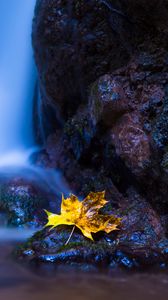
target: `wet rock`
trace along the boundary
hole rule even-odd
[[[65,124],[63,130],[57,130],[56,133],[49,136],[46,143],[46,150],[49,159],[52,163],[57,156],[57,160],[55,160],[55,165],[57,168],[64,169],[63,165],[61,165],[65,163],[61,160],[63,159],[68,160],[68,157],[72,161],[74,158],[77,162],[88,147],[89,147],[92,139],[95,133],[95,127],[94,127],[87,110],[80,109],[75,116],[69,119]]]
[[[27,182],[19,178],[6,183],[1,186],[0,205],[0,210],[6,213],[6,216],[8,225],[17,226],[38,227],[45,223],[43,209],[48,207],[48,200],[46,200],[38,190],[34,187],[32,183]]]
[[[75,116],[66,123],[64,127],[64,134],[67,140],[67,142],[70,146],[76,159],[78,160],[86,149],[89,148],[91,141],[95,134],[95,127],[92,120],[89,115],[89,111],[88,110],[84,110],[84,111],[80,109]]]
[[[72,228],[67,226],[60,226],[51,231],[45,229],[37,233],[27,242],[16,249],[15,254],[19,260],[23,260],[40,265],[43,263],[55,264],[56,266],[63,265],[74,265],[75,267],[79,264],[84,266],[89,265],[95,266],[99,268],[109,267],[110,268],[122,267],[128,269],[132,269],[137,268],[141,269],[151,268],[155,266],[159,266],[162,262],[167,262],[168,258],[166,253],[167,245],[162,226],[161,227],[159,218],[152,208],[141,196],[130,190],[128,193],[128,198],[123,202],[118,210],[118,215],[123,216],[123,223],[119,231],[113,232],[109,234],[102,233],[94,234],[95,243],[83,237],[80,231],[76,229],[71,239],[67,245],[65,245],[71,232]],[[106,213],[112,212],[108,205],[106,208]]]
[[[116,78],[109,75],[106,75],[98,79],[92,86],[90,97],[89,105],[89,109],[88,109],[91,115],[91,118],[94,124],[96,124],[101,121],[107,126],[112,127],[112,126],[116,121],[119,118],[125,113],[129,111],[129,104],[123,89],[122,87],[122,83]]]
[[[127,37],[130,35],[130,25],[127,19],[118,14],[114,13],[105,2],[93,0],[87,1],[80,1],[74,0],[70,2],[61,0],[60,1],[52,0],[43,1],[39,0],[37,3],[33,28],[33,42],[36,61],[40,77],[42,99],[46,109],[49,105],[54,112],[55,116],[58,122],[59,117],[65,119],[73,114],[77,109],[81,103],[86,103],[88,96],[87,89],[97,78],[111,70],[121,66],[124,62],[128,60],[130,49]],[[57,117],[54,110],[54,106],[57,110]]]
[[[146,2],[145,0],[141,0],[132,2],[131,0],[125,0],[121,2],[125,2],[127,12],[138,25],[142,28],[142,33],[144,29],[145,30],[144,35],[153,33],[156,35],[160,32],[165,30],[167,25],[167,2],[165,1],[160,0],[160,1],[155,0]]]
[[[150,144],[149,139],[145,132],[144,132],[139,120],[139,117],[137,113],[133,113],[131,114],[125,114],[116,124],[111,131],[111,135],[112,143],[115,147],[117,155],[122,158],[131,171],[138,176],[140,175],[144,175],[144,170],[149,165],[151,153],[150,148]]]
[[[107,265],[105,258],[110,247],[105,243],[100,241],[96,244],[92,243],[88,240],[83,237],[78,230],[75,231],[71,240],[67,246],[64,246],[71,232],[71,228],[66,228],[64,225],[52,231],[44,230],[38,233],[30,240],[24,245],[19,247],[16,253],[18,258],[30,261],[35,260],[38,262],[47,262],[59,264],[70,264],[75,263],[90,264],[94,265],[97,260],[97,264]]]
[[[127,255],[118,255],[118,260],[113,257],[111,264],[121,261],[126,265],[132,265],[138,259],[143,264],[159,261],[160,251],[152,246],[152,239],[157,243],[162,237],[162,224],[166,233],[168,222],[166,217],[168,213],[167,202],[168,187],[167,138],[167,82],[168,78],[167,29],[167,7],[165,1],[155,1],[151,3],[143,0],[136,2],[122,0],[114,1],[73,1],[38,0],[36,10],[33,28],[33,41],[37,66],[38,68],[44,118],[46,137],[44,148],[37,160],[40,165],[60,169],[67,180],[72,191],[83,197],[91,190],[95,191],[106,190],[108,198],[114,206],[114,210],[120,209],[125,202],[129,208],[131,203],[136,205],[130,214],[125,213],[127,226],[120,239],[121,248],[115,249]],[[133,196],[126,194],[133,187]],[[51,251],[40,254],[48,255]],[[143,256],[148,258],[145,262]],[[116,7],[118,12],[113,12]],[[137,49],[133,54],[132,49]],[[72,253],[70,247],[68,253]]]
[[[165,91],[165,95],[164,102],[162,106],[162,110],[160,114],[158,115],[157,115],[154,126],[152,134],[153,139],[155,144],[158,149],[164,151],[165,153],[164,149],[167,147],[168,133],[168,115],[167,117],[168,111],[168,85],[166,85]]]
[[[164,230],[161,224],[160,218],[158,214],[154,210],[149,203],[138,194],[134,189],[127,190],[128,196],[125,200],[124,207],[121,208],[123,216],[125,214],[123,218],[123,226],[118,238],[125,243],[128,243],[134,247],[151,247],[153,243],[157,243],[164,235]]]
[[[158,48],[157,41],[151,41],[153,46],[146,44],[142,45],[140,53],[133,57],[126,66],[115,71],[110,75],[105,75],[96,80],[90,88],[89,102],[85,105],[78,108],[76,113],[65,122],[63,127],[48,136],[44,152],[39,158],[39,162],[52,168],[58,168],[62,171],[70,186],[70,190],[86,194],[91,189],[95,191],[100,188],[109,190],[110,182],[119,190],[119,193],[124,193],[132,185],[143,194],[145,193],[145,197],[162,215],[168,212],[166,208],[168,187],[167,182],[168,177],[166,164],[167,142],[167,128],[166,124],[167,112],[167,85],[163,79],[159,74],[168,74],[168,61],[167,50]],[[152,75],[159,75],[157,80]]]
[[[93,0],[87,1],[64,1],[48,0],[46,1],[38,0],[36,5],[35,16],[33,24],[33,42],[35,53],[35,57],[39,73],[41,91],[45,123],[45,128],[54,129],[63,123],[62,121],[75,113],[81,103],[87,103],[89,86],[102,75],[107,74],[126,64],[132,55],[133,51],[139,49],[144,41],[148,41],[148,44],[152,44],[151,40],[154,36],[160,48],[166,45],[167,35],[167,8],[166,1],[153,1],[150,3],[142,0],[134,2],[125,0],[117,0],[114,2],[110,0],[102,1]],[[143,68],[140,72],[132,74],[132,78],[142,81],[145,77],[145,71],[162,71],[162,63],[158,59],[157,67],[151,55],[141,57],[140,63]],[[152,77],[157,75],[157,82],[159,74],[151,74]],[[161,73],[162,80],[165,76]]]

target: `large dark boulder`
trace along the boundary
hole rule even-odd
[[[167,233],[168,217],[168,141],[168,42],[167,20],[168,8],[168,2],[164,0],[160,1],[98,0],[79,1],[75,0],[68,1],[64,0],[38,0],[33,25],[33,43],[39,78],[39,85],[41,96],[41,114],[45,131],[45,140],[43,152],[37,156],[36,163],[47,167],[60,169],[67,180],[71,191],[75,191],[79,196],[85,196],[91,191],[99,191],[106,190],[106,195],[115,211],[121,209],[128,225],[122,228],[119,236],[121,251],[125,247],[130,253],[134,250],[135,256],[130,259],[141,257],[148,257],[152,256],[151,265],[156,253],[159,253],[157,261],[168,260],[162,256],[163,252],[158,241],[164,240]],[[32,259],[47,260],[50,254],[50,247],[39,253],[39,249],[46,238],[50,240],[50,235],[47,231],[43,231],[40,236],[35,236],[28,246],[34,250]],[[78,260],[82,260],[85,255],[85,247],[78,244],[73,252],[69,244],[69,250],[55,247],[54,256],[50,258],[58,262],[66,256],[68,261],[71,254],[75,257],[79,247],[81,255]],[[131,203],[135,209],[131,209],[130,214],[122,209],[124,201],[129,209]],[[59,246],[63,243],[62,234],[58,231]],[[91,254],[91,260],[95,253],[95,249]],[[110,254],[113,258],[113,247]],[[153,240],[157,246],[153,248]]]
[[[49,0],[43,1],[37,0],[36,11],[33,26],[33,42],[36,61],[39,73],[41,92],[44,106],[50,106],[57,111],[55,114],[57,121],[61,123],[61,119],[66,119],[75,112],[81,103],[87,103],[88,87],[100,76],[121,66],[130,58],[131,46],[128,42],[128,38],[130,34],[130,21],[121,15],[112,11],[106,1],[98,1],[94,0],[84,1],[61,1]]]
[[[35,16],[33,24],[33,44],[35,52],[35,57],[39,73],[39,81],[45,113],[53,120],[55,114],[55,126],[57,126],[74,113],[80,104],[87,102],[88,88],[97,78],[104,74],[111,72],[125,64],[132,54],[144,40],[162,34],[162,39],[166,44],[167,30],[167,15],[168,11],[167,6],[167,1],[150,1],[104,0],[73,0],[69,1],[59,0],[38,0],[36,7]]]

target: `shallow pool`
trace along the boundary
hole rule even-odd
[[[96,299],[94,300],[111,299],[117,300],[121,299],[152,300],[158,299],[163,300],[168,300],[168,275],[164,273],[151,274],[133,273],[129,274],[123,271],[114,271],[109,274],[105,273],[100,273],[92,271],[88,272],[75,271],[71,269],[65,271],[60,269],[57,270],[46,266],[36,270],[20,264],[14,261],[11,257],[11,253],[15,247],[14,243],[0,243],[0,299],[3,300],[19,300],[27,300],[60,299],[77,300]]]

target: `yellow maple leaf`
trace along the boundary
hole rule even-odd
[[[63,195],[62,197],[61,210],[61,214],[59,215],[46,211],[48,218],[48,223],[44,226],[52,226],[51,229],[52,229],[60,225],[73,225],[79,228],[82,232],[84,236],[92,240],[93,240],[92,233],[96,233],[99,231],[104,231],[108,233],[114,230],[117,230],[119,225],[121,224],[121,218],[116,217],[112,215],[107,215],[99,214],[99,210],[108,202],[105,199],[105,191],[101,192],[96,192],[98,193],[90,192],[89,194],[83,201],[79,201],[77,197],[72,194],[66,200]]]

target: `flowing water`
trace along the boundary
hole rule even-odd
[[[7,177],[15,176],[18,174],[26,179],[32,176],[32,180],[39,181],[43,185],[55,192],[59,190],[61,192],[68,191],[66,186],[61,178],[59,173],[52,170],[45,170],[34,166],[30,164],[29,159],[32,153],[38,149],[35,145],[33,131],[33,101],[36,83],[37,79],[34,61],[31,41],[32,21],[36,0],[0,0],[0,36],[1,40],[0,49],[0,175]]]
[[[0,50],[0,165],[23,163],[29,153],[28,149],[33,146],[32,106],[34,88],[36,77],[35,72],[35,68],[33,60],[33,53],[31,45],[31,28],[33,12],[34,10],[35,0],[0,0],[0,35],[1,39]]]
[[[32,165],[29,161],[30,155],[38,148],[34,146],[33,125],[33,103],[35,84],[37,80],[32,48],[31,41],[32,19],[36,0],[0,0],[0,37],[1,41],[0,48],[0,182],[1,184],[16,177],[24,178],[24,180],[43,187],[51,194],[55,194],[58,192],[66,192],[68,188],[58,172],[49,169],[47,170]],[[16,286],[23,281],[17,277],[20,271],[14,267],[15,265],[12,261],[8,262],[7,257],[13,247],[13,242],[15,245],[16,240],[28,238],[34,231],[13,230],[2,227],[0,231],[0,299],[4,299],[3,293],[4,291],[4,285],[8,285],[8,280],[11,280],[11,284]],[[13,297],[13,292],[10,285],[6,299]],[[4,225],[2,215],[0,215],[0,226]],[[16,278],[10,278],[16,274]],[[10,240],[10,248],[8,246]]]

